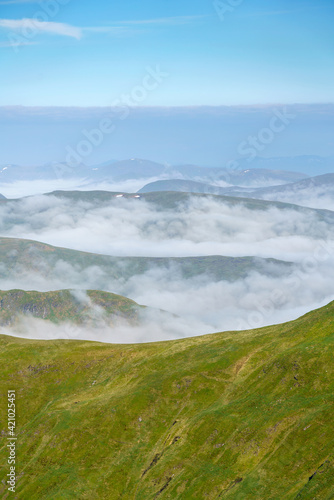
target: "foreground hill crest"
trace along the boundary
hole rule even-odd
[[[22,411],[20,418],[18,459],[22,473],[18,479],[17,490],[21,498],[39,499],[47,494],[50,498],[64,497],[114,499],[122,498],[169,499],[225,498],[236,499],[283,498],[287,500],[322,498],[332,498],[334,470],[333,396],[334,382],[333,350],[334,346],[334,301],[327,306],[290,323],[244,332],[229,332],[169,342],[122,346],[74,341],[32,341],[0,336],[1,377],[3,386],[9,382],[17,391]],[[7,450],[2,446],[0,453],[3,464]],[[3,413],[5,401],[3,397],[0,403]],[[4,485],[0,485],[0,492],[5,495]]]

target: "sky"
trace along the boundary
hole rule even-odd
[[[120,2],[81,0],[0,0],[0,61],[3,77],[0,83],[0,106],[14,105],[33,106],[108,106],[126,99],[130,104],[145,106],[181,106],[286,103],[333,103],[334,45],[332,30],[334,18],[334,3],[330,0],[309,1],[305,0],[253,0],[249,3],[245,0],[124,0]]]

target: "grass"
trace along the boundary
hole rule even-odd
[[[209,275],[211,280],[219,281],[223,280],[232,281],[246,277],[252,270],[268,275],[275,275],[290,271],[292,264],[287,262],[274,259],[266,259],[251,257],[238,257],[212,256],[169,258],[137,257],[114,257],[56,247],[34,241],[21,239],[0,237],[0,265],[3,264],[0,270],[0,278],[9,278],[19,269],[25,272],[29,270],[44,276],[50,277],[58,262],[67,263],[83,272],[89,268],[97,266],[110,278],[117,279],[121,278],[127,280],[133,276],[143,274],[153,267],[168,270],[171,266],[177,267],[182,278],[186,279],[201,275]]]
[[[62,322],[69,321],[76,324],[90,324],[94,320],[102,319],[101,313],[103,312],[103,319],[111,322],[113,316],[117,315],[133,322],[138,321],[138,312],[140,308],[138,304],[131,300],[122,296],[101,291],[91,290],[86,291],[84,299],[79,299],[69,290],[62,290],[50,292],[43,292],[16,290],[0,291],[0,326],[10,325],[14,323],[19,315],[24,315],[51,321],[58,324]]]
[[[175,341],[136,345],[113,345],[76,341],[34,341],[0,336],[1,382],[2,394],[0,411],[3,442],[0,450],[1,480],[7,474],[6,423],[6,395],[8,389],[17,389],[18,480],[17,499],[134,499],[138,500],[169,499],[264,499],[268,500],[331,499],[334,495],[334,429],[334,367],[333,360],[334,326],[334,302],[293,322],[251,331],[222,333]],[[10,497],[1,482],[0,495],[5,499]]]
[[[141,200],[155,205],[154,206],[157,211],[168,210],[176,210],[185,203],[202,199],[207,198],[226,204],[232,207],[242,205],[251,210],[258,210],[263,211],[268,210],[274,207],[284,210],[294,210],[304,213],[317,216],[321,219],[330,217],[332,220],[333,214],[330,210],[308,208],[289,203],[249,198],[243,198],[232,196],[174,191],[157,191],[146,193],[140,193],[140,199],[133,199],[136,193],[123,193],[99,190],[85,191],[72,190],[74,191],[64,191],[58,190],[44,194],[47,196],[54,196],[61,199],[70,200],[74,202],[82,201],[92,203],[98,205],[105,205],[114,202],[117,194],[123,194],[123,199],[131,199],[140,207]],[[6,199],[0,201],[6,205],[19,202],[21,199]]]

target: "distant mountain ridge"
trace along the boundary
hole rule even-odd
[[[262,188],[250,191],[246,195],[240,192],[235,194],[235,196],[246,196],[250,198],[289,203],[296,203],[300,205],[313,207],[316,208],[329,208],[334,211],[334,173],[332,174],[326,174],[306,179],[301,180],[297,182],[280,186],[275,186],[266,188]]]
[[[275,163],[275,169],[267,168],[270,163],[265,160],[261,163],[261,169],[252,163],[238,162],[238,168],[218,167],[204,167],[193,165],[184,165],[174,166],[143,159],[133,158],[127,160],[106,162],[95,166],[89,166],[82,164],[71,164],[52,162],[45,165],[33,166],[5,165],[0,166],[0,183],[6,183],[27,180],[42,180],[77,179],[89,183],[106,181],[111,182],[122,182],[130,180],[154,179],[158,180],[179,179],[208,183],[217,182],[234,185],[257,186],[264,186],[289,183],[308,177],[304,173],[284,170],[284,159]]]
[[[237,162],[235,167],[232,162],[231,167],[219,168],[207,168],[188,165],[172,167],[173,177],[180,175],[186,180],[192,180],[202,182],[224,182],[231,185],[246,186],[270,185],[283,184],[307,178],[307,174],[279,169],[257,168],[251,164]]]
[[[234,196],[236,192],[238,197],[241,193],[245,193],[246,198],[250,190],[241,186],[229,187],[222,187],[189,180],[177,179],[171,179],[169,180],[162,180],[149,183],[139,190],[138,193],[144,193],[168,191],[179,192],[183,192],[205,194],[211,194],[221,196]]]
[[[137,192],[141,194],[156,192],[172,192],[201,193],[222,196],[228,196],[261,200],[298,204],[315,208],[328,208],[320,203],[326,199],[333,202],[333,211],[334,207],[334,174],[324,174],[319,176],[303,179],[296,182],[275,186],[260,188],[240,186],[220,187],[213,185],[190,181],[175,179],[158,181],[149,183]],[[312,197],[316,198],[318,206],[309,205]]]
[[[185,192],[200,193],[207,194],[224,195],[227,189],[212,185],[189,180],[177,179],[171,179],[169,180],[161,180],[149,183],[139,190],[138,193],[144,193],[164,191]]]
[[[329,174],[325,174],[305,179],[289,184],[282,186],[276,186],[265,188],[260,188],[255,191],[256,195],[264,196],[272,194],[279,194],[291,191],[295,193],[299,193],[311,189],[324,189],[334,195],[334,173]]]
[[[245,169],[250,168],[263,169],[278,170],[282,169],[297,172],[302,172],[308,176],[313,176],[320,172],[329,173],[334,171],[334,156],[304,155],[298,155],[300,156],[270,157],[267,158],[258,156],[250,161],[248,158],[237,159],[238,169]]]

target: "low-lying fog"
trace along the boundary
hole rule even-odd
[[[217,331],[253,328],[293,319],[310,310],[325,304],[334,298],[334,265],[333,216],[310,211],[272,207],[265,209],[249,209],[240,201],[233,206],[212,197],[195,197],[175,208],[159,208],[143,199],[115,198],[109,203],[66,200],[51,196],[38,196],[0,205],[0,236],[31,239],[62,247],[115,256],[189,256],[212,255],[269,257],[296,263],[289,275],[273,275],[251,271],[247,277],[232,282],[224,281],[213,282],[209,275],[185,279],[176,265],[163,270],[153,266],[143,274],[133,276],[128,279],[111,277],[101,268],[94,266],[83,269],[78,265],[60,260],[53,269],[47,269],[43,262],[33,270],[13,266],[9,274],[0,268],[0,290],[18,288],[44,291],[64,288],[87,289],[101,289],[127,296],[140,304],[168,311],[176,315],[174,319],[151,311],[141,327],[133,328],[121,323],[112,330],[105,328],[95,331],[63,326],[46,325],[40,320],[25,320],[15,331],[15,335],[37,338],[79,338],[112,342],[140,342],[198,335]]]
[[[93,182],[92,180],[83,178],[57,179],[53,179],[51,184],[49,179],[33,180],[27,180],[17,181],[13,183],[0,183],[0,193],[9,199],[19,198],[27,196],[39,195],[50,191],[50,186],[52,183],[52,191],[63,190],[69,191],[78,189],[83,191],[96,190],[103,190],[113,192],[135,193],[145,186],[146,184],[161,180],[161,177],[147,177],[140,179],[130,179],[122,181],[107,181],[109,180]]]
[[[90,252],[118,256],[131,256],[170,257],[212,255],[270,257],[285,260],[300,260],[316,249],[319,240],[333,237],[334,212],[327,217],[312,210],[306,211],[273,207],[257,210],[247,208],[240,199],[236,205],[231,205],[217,198],[196,196],[174,208],[161,208],[142,199],[113,198],[110,202],[84,201],[47,196],[36,196],[6,203],[0,205],[0,235],[35,240],[57,246]]]

